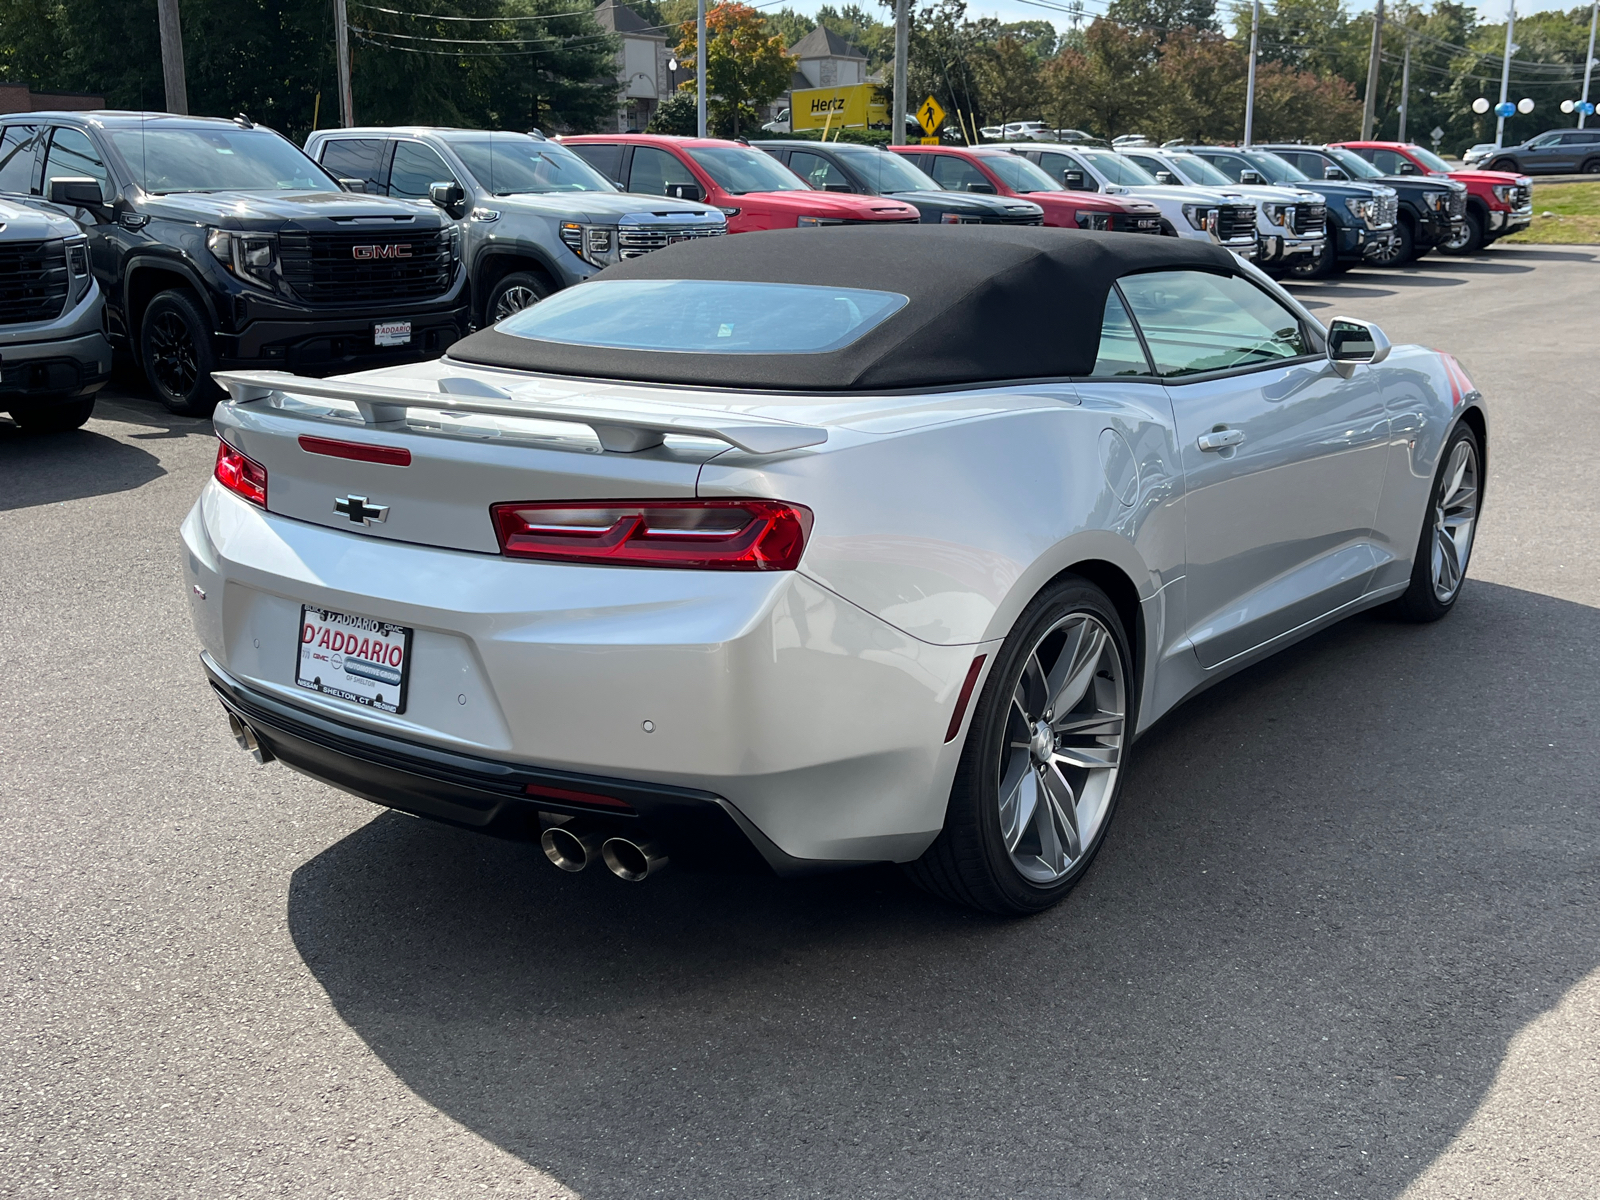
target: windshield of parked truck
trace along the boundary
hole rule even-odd
[[[940,191],[939,184],[904,158],[890,152],[868,147],[840,144],[830,147],[858,175],[869,190],[880,195],[916,191]]]
[[[1064,186],[1061,181],[1052,179],[1042,168],[1027,159],[1014,154],[987,154],[982,157],[983,164],[1011,190],[1020,194],[1044,191],[1062,191]]]
[[[1431,151],[1415,144],[1409,144],[1404,148],[1407,153],[1425,166],[1428,170],[1448,175],[1453,168],[1443,159]]]
[[[1168,157],[1177,170],[1188,183],[1195,186],[1233,186],[1233,181],[1211,164],[1196,156],[1188,154],[1173,154]]]
[[[110,131],[110,138],[141,190],[157,195],[184,192],[247,191],[339,191],[339,185],[299,149],[270,130],[234,128],[177,129],[156,127],[146,128],[128,127]]]
[[[1157,184],[1155,178],[1134,162],[1118,153],[1105,151],[1081,151],[1077,152],[1112,184],[1124,186],[1149,186]]]
[[[558,145],[518,134],[493,137],[448,138],[449,144],[482,188],[495,196],[558,192],[611,192],[617,190],[598,172],[576,154]]]
[[[536,340],[625,350],[711,354],[786,354],[827,352],[849,345],[910,302],[904,294],[864,289],[740,281],[600,279],[558,293],[501,321],[495,328],[502,333]]]
[[[812,190],[809,184],[765,153],[736,146],[696,146],[688,149],[688,153],[701,168],[706,171],[723,191],[735,195],[762,192]]]
[[[1253,167],[1271,184],[1290,184],[1308,182],[1309,177],[1286,160],[1268,152],[1254,151],[1246,157]]]
[[[1375,179],[1383,177],[1383,173],[1365,159],[1351,151],[1340,147],[1331,147],[1322,152],[1334,160],[1352,179]]]

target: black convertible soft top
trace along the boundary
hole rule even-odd
[[[1105,299],[1115,279],[1134,272],[1187,267],[1237,273],[1238,262],[1230,252],[1210,243],[1160,236],[1077,231],[1040,227],[897,225],[771,231],[681,243],[608,268],[595,279],[686,279],[788,283],[903,293],[910,302],[864,336],[835,351],[804,354],[714,354],[618,349],[539,340],[486,329],[453,344],[447,355],[455,361],[551,374],[673,384],[782,390],[879,390],[1088,375],[1097,356]]]

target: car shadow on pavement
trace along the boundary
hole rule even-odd
[[[1002,921],[934,902],[884,867],[794,882],[673,873],[632,886],[595,870],[564,876],[526,848],[386,813],[301,866],[289,886],[288,925],[299,953],[349,1026],[418,1097],[585,1196],[1394,1197],[1444,1148],[1484,1096],[1511,1038],[1600,962],[1595,856],[1600,610],[1474,580],[1447,621],[1418,628],[1368,614],[1331,629],[1222,684],[1168,718],[1140,744],[1105,849],[1081,886],[1057,909],[1028,921]]]
[[[0,512],[132,490],[167,473],[155,455],[87,428],[52,434],[27,434],[8,422],[0,420]]]

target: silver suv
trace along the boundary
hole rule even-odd
[[[312,132],[305,151],[351,191],[364,191],[437,206],[459,222],[472,293],[474,320],[486,326],[598,272],[606,265],[684,240],[724,234],[727,222],[719,209],[690,199],[628,194],[572,151],[535,133],[416,127],[369,127]]]
[[[110,375],[113,354],[103,332],[103,298],[90,269],[87,238],[74,220],[50,208],[0,198],[0,405],[27,431],[51,432],[78,428],[90,417],[97,393]],[[0,147],[0,175],[22,159],[31,170],[34,150],[16,143]],[[53,180],[57,194],[92,183],[73,176]]]

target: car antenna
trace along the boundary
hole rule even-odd
[[[242,113],[235,116],[232,120],[242,128],[247,129],[251,129],[255,127],[247,115]]]

